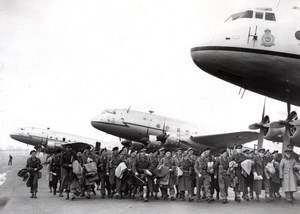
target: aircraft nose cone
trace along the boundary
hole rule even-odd
[[[92,117],[91,124],[92,126],[97,129],[99,128],[99,124],[100,118],[98,115],[96,116],[93,118]]]

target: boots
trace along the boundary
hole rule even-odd
[[[58,190],[54,189],[53,190],[53,195],[56,195],[56,191]]]
[[[62,193],[64,191],[60,189],[59,192],[59,197],[64,197]]]
[[[30,198],[34,198],[34,193],[32,193],[32,196],[31,194]]]
[[[66,200],[69,200],[69,193],[67,193]]]
[[[37,197],[36,193],[33,193],[35,199],[36,197],[37,199]]]
[[[259,202],[260,201],[259,194],[256,193],[256,201]]]

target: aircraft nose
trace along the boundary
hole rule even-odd
[[[101,118],[98,114],[97,116],[93,117],[91,121],[91,125],[95,128],[98,129],[100,120],[101,120]]]

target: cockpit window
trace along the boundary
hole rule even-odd
[[[106,114],[106,113],[110,114],[114,114],[115,116],[116,112],[115,110],[107,109],[108,110],[104,110],[101,114]]]
[[[255,12],[255,18],[258,19],[263,19],[263,12]]]
[[[237,13],[232,15],[228,18],[224,21],[226,22],[231,21],[233,21],[239,18],[244,12],[239,12],[241,13]]]
[[[253,11],[249,10],[245,11],[240,17],[241,18],[252,18],[253,16]]]
[[[274,21],[276,21],[275,14],[274,13],[270,13],[266,12],[265,15],[265,20]]]

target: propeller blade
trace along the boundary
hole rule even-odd
[[[300,126],[300,120],[294,120],[296,121],[291,121],[289,124],[293,126]]]
[[[260,121],[263,121],[265,116],[265,106],[266,102],[266,98],[265,96],[264,102],[262,116],[262,120]]]
[[[256,130],[260,128],[261,128],[262,125],[258,123],[255,123],[248,126],[250,127],[247,127],[251,130]]]

